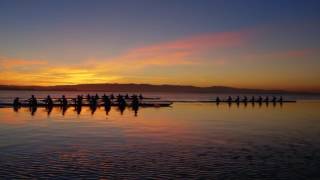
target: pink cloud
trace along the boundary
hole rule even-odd
[[[306,57],[313,53],[313,49],[300,49],[298,50],[292,50],[286,51],[282,53],[278,54],[280,56],[286,58],[297,58]]]
[[[204,50],[214,48],[226,48],[241,45],[247,40],[247,33],[245,32],[239,31],[241,32],[229,32],[211,33],[196,35],[193,36],[167,42],[152,45],[132,50],[130,53],[147,53],[145,54],[152,53],[162,51],[191,51],[191,52]]]
[[[242,60],[247,61],[252,61],[271,60],[287,60],[296,59],[307,58],[312,55],[317,53],[318,51],[318,50],[314,48],[311,48],[307,49],[301,49],[285,50],[281,50],[274,52],[265,52],[253,53],[242,56],[244,58],[241,58]]]
[[[133,63],[137,66],[142,67],[151,65],[166,66],[189,64],[195,64],[200,63],[201,59],[193,57],[202,53],[210,52],[223,49],[232,48],[244,45],[247,41],[249,37],[247,32],[243,31],[236,32],[224,32],[212,33],[200,34],[165,42],[159,43],[154,44],[143,47],[137,48],[132,49],[125,53],[115,58],[107,60],[108,62],[119,63]],[[219,64],[223,64],[224,63],[219,62]]]

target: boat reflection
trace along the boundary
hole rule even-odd
[[[63,117],[64,116],[68,108],[67,106],[61,106],[60,109],[62,113]]]
[[[47,106],[49,107],[45,107],[45,109],[47,113],[48,117],[51,113],[53,108],[53,106]]]
[[[62,116],[65,116],[68,110],[68,109],[73,108],[73,112],[74,112],[78,115],[80,115],[84,108],[85,110],[86,108],[86,112],[90,112],[91,115],[94,115],[98,109],[103,109],[105,113],[105,115],[109,115],[110,111],[113,109],[121,115],[123,115],[127,108],[130,112],[133,112],[134,116],[138,116],[138,112],[140,109],[144,109],[144,108],[137,106],[112,106],[114,107],[108,106],[91,106],[87,107],[77,106],[63,106],[55,107],[51,106],[39,107],[33,106],[28,108],[22,107],[13,107],[13,112],[19,112],[21,108],[22,109],[28,109],[31,115],[34,116],[36,113],[38,108],[42,109],[46,112],[49,117],[52,112],[54,108],[55,109],[59,111]],[[262,102],[256,103],[249,102],[241,103],[227,103],[215,102],[217,103],[212,103],[216,108],[220,108],[218,107],[233,109],[246,108],[251,107],[249,108],[254,108],[258,107],[259,109],[264,108],[270,108],[268,107],[277,108],[277,107],[281,108],[283,107],[283,103]],[[207,103],[205,104],[209,104],[211,103]]]
[[[82,106],[77,106],[79,105],[75,106],[74,110],[79,116],[81,114]]]
[[[104,109],[105,109],[106,115],[108,115],[111,109],[111,106],[105,106]]]
[[[32,116],[34,116],[37,110],[37,106],[32,106],[28,108],[30,109],[29,110]]]
[[[97,106],[96,105],[91,105],[90,107],[91,113],[93,116],[96,110],[97,110]]]

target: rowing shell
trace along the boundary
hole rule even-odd
[[[167,107],[171,106],[172,102],[163,102],[161,103],[141,103],[140,102],[139,107]],[[0,107],[12,107],[14,106],[13,103],[0,103]],[[78,105],[73,103],[65,106],[58,104],[53,104],[52,107],[61,107],[72,106],[76,106]],[[22,103],[18,106],[25,107],[33,107],[29,105],[31,104],[26,103]],[[49,105],[43,104],[37,104],[36,108],[37,107],[46,107]],[[82,106],[86,106],[88,107],[92,105],[90,104],[84,103],[80,105]],[[112,103],[111,106],[119,106],[119,104],[117,103]],[[103,104],[99,104],[96,106],[106,106]],[[132,106],[131,104],[127,104],[126,106]]]

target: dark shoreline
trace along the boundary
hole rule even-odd
[[[140,84],[80,84],[78,85],[69,85],[47,86],[26,86],[4,85],[0,85],[0,90],[30,91],[62,91],[97,92],[147,92],[170,93],[200,93],[207,94],[211,93],[222,94],[272,94],[295,95],[320,95],[320,92],[305,92],[295,91],[275,90],[255,89],[241,88],[237,88],[221,86],[202,87],[183,85],[162,85]]]

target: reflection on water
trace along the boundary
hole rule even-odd
[[[260,108],[263,106],[268,109],[270,103],[273,108],[277,107],[282,108],[283,104],[283,103],[262,102],[258,103],[247,102],[243,103],[238,103],[230,102],[228,103],[227,103],[228,108],[234,108],[234,107],[238,108],[243,107],[245,108],[249,106],[254,109],[256,106]],[[48,106],[40,108],[43,109],[47,112],[48,117],[51,113],[53,108],[59,109],[62,115],[65,115],[68,109],[73,109],[73,112],[75,112],[79,115],[80,115],[82,110],[82,106],[63,106],[59,107]],[[91,106],[87,107],[84,107],[90,110],[93,116],[97,109],[104,109],[106,113],[107,116],[112,108],[109,106]],[[119,111],[122,116],[125,110],[125,109],[129,109],[134,112],[134,116],[138,116],[139,106],[135,107],[128,107],[122,106],[124,107],[113,107],[115,108]],[[38,107],[30,107],[28,108],[32,116],[35,115],[36,111],[37,111]],[[218,107],[219,106],[224,106],[227,104],[226,103],[217,102],[215,103],[208,103],[208,105],[214,104]],[[13,107],[14,112],[19,112],[19,111],[21,107]]]
[[[38,177],[64,179],[78,178],[143,179],[150,177],[157,179],[191,179],[196,178],[211,179],[317,179],[320,175],[319,171],[320,165],[320,114],[319,109],[320,103],[298,103],[277,105],[269,104],[209,104],[195,103],[191,104],[175,103],[172,108],[141,108],[136,110],[128,108],[122,110],[116,107],[109,108],[101,107],[94,109],[88,107],[76,108],[39,108],[35,109],[23,108],[17,110],[10,108],[0,108],[0,176],[5,179]]]
[[[65,115],[68,110],[70,113],[70,109],[72,109],[72,111],[78,115],[80,115],[83,108],[82,106],[76,106],[70,107],[70,106],[52,107],[54,106],[40,107],[35,106],[31,107],[27,107],[29,108],[23,107],[25,108],[19,107],[14,107],[12,108],[14,112],[18,113],[20,110],[21,109],[23,110],[27,108],[32,116],[36,115],[37,109],[41,109],[46,112],[49,117],[53,109],[60,111],[63,116]],[[110,106],[91,106],[89,107],[85,107],[86,112],[90,111],[92,116],[93,116],[97,109],[104,109],[106,115],[109,115],[111,108]],[[134,114],[134,116],[137,116],[138,114],[139,107],[131,107],[133,108],[125,107],[114,107],[112,108],[116,109],[122,116],[125,110],[126,109],[130,109]]]

